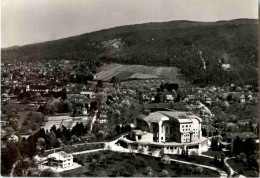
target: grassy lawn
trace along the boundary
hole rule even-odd
[[[185,159],[183,158],[179,155],[168,155],[173,159],[180,160],[184,161],[191,162],[204,165],[211,166],[215,167],[215,166],[212,161],[214,160],[209,158],[197,156],[193,157],[195,158]]]
[[[181,157],[181,155],[169,155],[171,158],[184,161],[200,164],[208,166],[210,166],[214,167],[219,168],[224,171],[229,175],[230,173],[229,169],[226,166],[226,165],[221,166],[217,166],[213,163],[213,159],[200,156],[196,156],[192,157],[190,156],[187,158],[186,159]],[[219,159],[221,158],[219,157],[218,157]]]
[[[214,151],[210,149],[206,152],[203,152],[202,154],[214,157],[216,154],[218,158],[221,158],[222,155],[225,155],[223,151]]]
[[[259,172],[258,172],[255,170],[250,169],[248,166],[244,165],[244,163],[240,162],[238,162],[234,159],[230,159],[227,161],[228,163],[232,168],[232,169],[240,174],[241,174],[247,177],[257,177],[259,176]]]
[[[91,153],[82,155],[78,155],[74,157],[74,161],[79,163],[83,165],[82,167],[75,170],[68,171],[61,174],[61,176],[67,177],[72,176],[93,176],[97,177],[118,176],[147,177],[155,176],[158,177],[162,176],[162,170],[167,170],[168,176],[189,177],[218,177],[219,173],[215,171],[208,169],[204,169],[204,168],[200,171],[196,171],[197,167],[179,163],[172,162],[167,165],[162,163],[159,158],[155,158],[151,156],[146,155],[142,155],[127,153],[123,153],[107,152],[103,151],[98,153]],[[148,175],[147,171],[147,167],[150,167],[152,171],[152,175]]]

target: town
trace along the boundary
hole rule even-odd
[[[79,176],[133,176],[138,175],[173,176],[169,173],[177,176],[195,174],[199,176],[229,176],[242,175],[251,177],[258,175],[258,163],[259,123],[256,118],[259,95],[257,89],[250,85],[240,86],[233,84],[222,88],[211,86],[202,88],[190,86],[185,82],[175,82],[181,80],[178,76],[173,78],[167,77],[156,78],[149,75],[140,74],[141,79],[126,80],[118,75],[113,75],[108,79],[102,80],[103,71],[108,72],[119,65],[109,63],[99,62],[95,67],[96,74],[81,61],[72,62],[65,60],[39,63],[2,63],[2,103],[1,126],[2,164],[2,172],[14,176],[71,176],[75,174]],[[113,168],[120,159],[132,159],[125,154],[127,153],[139,160],[147,170],[139,170],[138,162],[133,165],[129,165],[128,161],[121,163],[122,170]],[[115,155],[115,160],[110,163],[112,167],[106,166],[105,173],[99,174],[99,170]],[[159,167],[147,164],[153,161],[158,162]],[[149,69],[149,67],[142,66],[142,70]],[[81,73],[82,68],[89,72]],[[122,169],[130,166],[132,169]],[[170,162],[176,162],[173,166]]]
[[[236,178],[259,177],[259,121],[259,78],[260,74],[259,61],[258,33],[259,19],[257,0],[140,0],[83,0],[79,1],[49,0],[6,0],[1,5],[1,53],[1,102],[0,119],[1,133],[1,169],[0,176],[5,177],[203,177]]]

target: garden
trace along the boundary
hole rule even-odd
[[[85,176],[104,177],[111,176],[115,177],[119,176],[132,177],[149,177],[153,176],[158,177],[169,177],[167,176],[176,177],[188,177],[192,176],[201,177],[218,177],[219,173],[215,171],[209,169],[205,169],[198,166],[188,166],[184,164],[167,161],[160,158],[155,158],[151,156],[131,153],[123,153],[107,151],[104,151],[96,153],[91,153],[80,155],[74,155],[74,161],[84,166],[80,167],[80,168],[62,173],[61,176],[65,177],[76,176]]]

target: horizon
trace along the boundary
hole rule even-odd
[[[66,0],[58,0],[54,1],[50,0],[41,1],[27,0],[2,0],[2,9],[1,48],[7,48],[17,46],[22,46],[67,38],[84,34],[117,27],[122,26],[149,23],[154,23],[167,22],[179,20],[206,22],[227,21],[237,19],[258,19],[258,0],[216,0],[212,1],[206,0],[166,0],[162,1],[158,0],[83,0],[76,1]]]
[[[57,39],[52,40],[42,41],[34,43],[30,43],[21,45],[14,45],[6,47],[1,47],[1,49],[7,49],[11,48],[27,46],[32,45],[39,44],[47,42],[56,41],[68,38],[76,37],[77,36],[81,36],[81,35],[93,33],[105,30],[113,29],[114,28],[127,26],[138,25],[153,23],[166,23],[178,21],[186,21],[193,22],[210,23],[214,23],[224,21],[242,20],[257,20],[259,19],[251,18],[239,18],[235,19],[226,20],[210,21],[201,21],[185,20],[174,20],[158,22],[152,22],[154,21],[149,22],[134,24],[130,24],[119,26],[110,27],[110,28],[101,29],[94,31],[84,33],[80,34],[72,35],[74,36],[69,36]]]

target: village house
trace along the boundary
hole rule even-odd
[[[33,92],[48,93],[49,92],[49,88],[48,90],[47,86],[41,85],[27,85],[26,88],[26,92]]]
[[[94,98],[95,98],[95,93],[92,91],[82,91],[81,90],[80,95],[82,95],[91,99]]]
[[[245,95],[241,95],[240,98],[240,103],[245,103]]]
[[[53,153],[47,156],[48,159],[51,163],[52,164],[57,167],[61,168],[65,168],[73,165],[73,158],[72,154],[69,154],[63,151],[58,152],[54,153]]]

